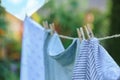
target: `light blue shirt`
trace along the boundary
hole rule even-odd
[[[26,17],[26,18],[24,22],[24,30],[23,37],[22,48],[21,65],[21,71],[20,80],[71,80],[72,76],[73,65],[74,63],[76,52],[77,43],[77,39],[74,39],[70,46],[66,49],[64,48],[62,43],[57,33],[54,33],[51,37],[49,30],[45,30],[45,29],[30,18]]]
[[[20,80],[45,80],[45,66],[44,61],[45,63],[44,48],[43,50],[46,36],[46,32],[45,31],[43,27],[42,29],[42,26],[38,24],[34,21],[31,19],[27,17],[26,18],[24,21],[24,29],[22,43],[22,48],[21,63],[21,67]]]
[[[104,72],[102,72],[104,79],[105,80],[120,80],[119,76],[120,78],[120,68],[116,62],[114,60],[104,48],[100,45],[99,44],[99,49],[98,47],[99,51],[100,55],[99,53],[100,57],[100,61],[102,65],[102,71]]]
[[[57,33],[54,33],[54,35],[50,36],[49,37],[47,52],[48,58],[46,57],[48,60],[49,61],[45,63],[49,66],[48,71],[48,79],[46,80],[71,80],[72,78],[72,74],[74,62],[75,58],[77,45],[77,40],[79,39],[74,39],[70,46],[66,49],[64,48],[62,43]]]

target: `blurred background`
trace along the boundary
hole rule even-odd
[[[81,27],[88,23],[92,26],[92,29],[96,38],[97,36],[98,38],[107,36],[109,35],[120,34],[120,18],[119,20],[120,12],[120,0],[51,0],[44,5],[44,6],[31,16],[36,22],[42,24],[42,22],[47,20],[50,23],[54,23],[56,31],[60,34],[68,36],[77,37],[76,27],[77,28]],[[20,63],[22,35],[23,29],[23,22],[7,12],[6,12],[5,8],[1,6],[1,1],[0,4],[0,80],[19,80],[20,74]],[[117,63],[120,65],[120,38],[115,38],[113,39],[105,40],[100,42],[107,50]],[[71,42],[70,40],[62,39],[61,39],[66,49]]]

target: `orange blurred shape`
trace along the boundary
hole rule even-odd
[[[93,23],[94,19],[94,15],[91,13],[87,13],[85,17],[86,24],[87,23]]]
[[[9,57],[10,59],[19,60],[20,58],[20,54],[16,52],[14,53],[12,53]]]
[[[4,35],[5,34],[4,30],[0,29],[0,36]]]

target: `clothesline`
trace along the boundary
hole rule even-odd
[[[66,39],[69,39],[72,40],[76,38],[72,37],[66,36],[63,35],[59,35],[59,37]]]
[[[120,37],[120,34],[116,34],[111,36],[106,36],[106,37],[98,38],[99,41],[106,40],[107,39],[117,38]],[[64,35],[59,35],[59,37],[64,38],[64,39],[69,39],[69,40],[72,40],[75,39],[75,37],[65,36]],[[54,26],[54,23],[53,24],[50,24],[50,27],[52,31],[55,31],[55,29],[54,28],[55,26]],[[48,29],[48,22],[46,21],[46,22],[43,22],[44,27],[46,27],[46,29]],[[89,28],[89,27],[88,28]],[[77,37],[76,38],[77,38]]]
[[[104,38],[97,38],[100,40],[104,40],[109,39],[116,38],[120,37],[120,34],[115,34],[115,35],[103,37]]]
[[[116,38],[120,37],[120,34],[115,34],[115,35],[103,37],[102,38],[98,38],[98,40],[102,41],[103,40],[109,39]],[[65,39],[69,39],[72,40],[76,38],[67,36],[62,35],[60,35],[58,36]]]
[[[51,30],[52,34],[49,34],[50,30],[44,31],[46,30],[41,27],[43,26],[37,25],[35,21],[28,17],[27,16],[24,22],[24,31],[22,41],[22,54],[21,61],[20,80],[31,80],[29,79],[36,80],[47,80],[45,79],[54,80],[82,80],[107,80],[120,80],[119,78],[120,74],[120,70],[119,66],[104,48],[105,47],[102,47],[96,39],[93,39],[89,41],[84,41],[83,44],[78,46],[78,45],[75,40],[65,51],[60,40],[58,37],[59,36],[63,38],[71,39],[75,39],[77,38],[60,35],[59,34],[56,38],[57,33],[54,35],[55,34]],[[101,40],[120,36],[120,34],[117,35],[100,38],[98,39]],[[46,36],[47,36],[52,38],[45,40]],[[91,30],[88,35],[92,37]],[[82,32],[81,30],[80,36],[82,39]],[[48,45],[48,43],[47,40],[51,40]],[[50,72],[49,73],[47,72],[46,71],[46,70]],[[52,35],[53,35],[55,36],[49,36]],[[67,75],[69,74],[71,74],[72,75]],[[47,42],[47,47],[46,45]],[[45,53],[47,52],[48,54]],[[115,75],[110,75],[113,74]],[[33,37],[34,35],[34,39]],[[34,51],[34,55],[33,53]],[[62,68],[61,66],[62,64]]]

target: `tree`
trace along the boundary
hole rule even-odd
[[[6,39],[5,34],[6,34],[7,28],[7,22],[5,16],[5,8],[3,8],[1,4],[1,0],[0,1],[0,59],[3,58],[1,59],[5,59],[6,55],[5,57],[5,47],[6,41],[5,43]]]
[[[110,28],[110,35],[119,34],[120,34],[120,18],[119,20],[120,12],[120,0],[112,0],[112,4],[111,15]],[[120,65],[120,38],[116,38],[118,39],[111,39],[107,41],[107,48],[112,57],[114,58],[116,62]]]
[[[7,27],[6,23],[7,24],[5,17],[5,10],[1,5],[1,0],[0,1],[0,37],[3,37],[3,33],[4,34],[6,30],[6,25]]]

